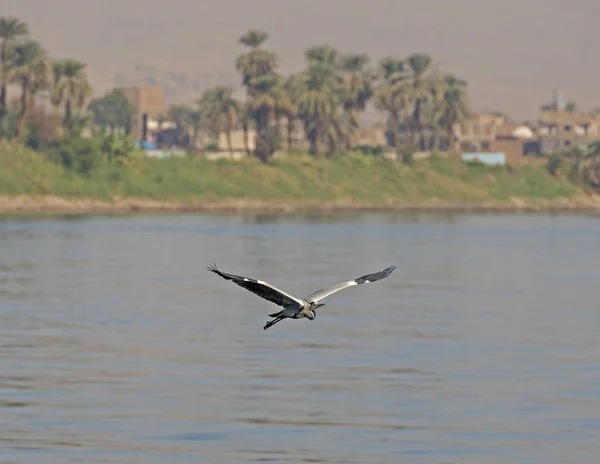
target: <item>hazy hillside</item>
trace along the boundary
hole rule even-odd
[[[169,2],[156,0],[2,0],[0,15],[17,15],[30,23],[33,32],[56,55],[77,57],[88,61],[93,84],[99,92],[117,83],[159,82],[169,87],[172,99],[182,99],[221,79],[238,84],[232,61],[242,49],[235,43],[240,34],[252,27],[262,28],[271,34],[270,47],[282,56],[284,70],[292,70],[302,65],[304,50],[310,45],[328,43],[346,51],[367,52],[377,59],[390,54],[402,55],[417,51],[429,52],[448,70],[456,72],[469,81],[476,109],[501,109],[519,118],[535,117],[539,104],[550,99],[554,88],[561,88],[566,98],[587,107],[600,102],[600,62],[596,58],[595,47],[600,41],[600,32],[595,23],[600,14],[600,3],[596,0],[505,0],[501,2],[474,0],[376,0],[285,0],[173,0]]]

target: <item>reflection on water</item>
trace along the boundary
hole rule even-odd
[[[81,220],[12,218],[0,221],[0,445],[2,462],[59,464],[74,462],[135,463],[207,462],[448,463],[592,463],[600,454],[600,336],[600,311],[597,295],[600,234],[597,219],[583,217],[353,214],[320,216],[187,216],[87,217]],[[315,321],[285,321],[265,332],[262,327],[276,306],[204,270],[214,260],[223,270],[262,278],[300,297],[321,287],[394,264],[398,267],[389,279],[370,286],[349,289],[328,299]]]

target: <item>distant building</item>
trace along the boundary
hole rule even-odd
[[[135,141],[148,141],[148,124],[150,119],[157,120],[165,113],[167,109],[164,90],[162,87],[154,86],[137,86],[135,87],[125,87],[121,89],[133,107],[134,111],[134,115],[132,123],[131,134]]]
[[[600,118],[596,115],[590,115],[582,113],[574,113],[563,110],[543,111],[539,119],[537,133],[540,144],[540,153],[547,154],[559,151],[567,151],[579,146],[584,146],[600,138]]]
[[[504,118],[496,115],[483,113],[474,113],[468,120],[456,125],[453,130],[456,144],[461,152],[487,152],[491,150],[496,137],[497,129],[504,125]]]
[[[354,146],[362,146],[383,147],[387,146],[386,131],[386,123],[378,121],[369,126],[362,126],[357,129],[352,138],[352,142]]]
[[[530,127],[526,125],[505,124],[497,129],[496,137],[493,143],[493,150],[505,153],[507,161],[512,164],[517,164],[522,161],[525,155],[537,153],[539,145],[535,131]]]

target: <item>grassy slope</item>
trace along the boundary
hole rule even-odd
[[[266,166],[253,159],[209,161],[201,158],[169,159],[160,160],[143,158],[134,160],[128,168],[113,166],[101,166],[88,177],[78,175],[48,161],[41,155],[28,150],[0,145],[0,195],[53,195],[71,198],[88,198],[109,200],[116,196],[168,200],[199,200],[210,202],[238,199],[293,203],[356,202],[367,204],[384,203],[422,203],[434,200],[442,200],[448,203],[461,203],[491,201],[505,201],[515,197],[530,201],[572,198],[584,191],[569,182],[549,176],[543,166],[502,167],[492,168],[476,165],[465,165],[460,160],[438,159],[416,162],[411,168],[399,162],[354,154],[339,156],[335,160],[317,159],[304,155],[275,160],[272,165]]]

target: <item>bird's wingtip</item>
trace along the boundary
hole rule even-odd
[[[213,272],[218,272],[218,269],[216,263],[214,263],[207,266],[206,270]]]

